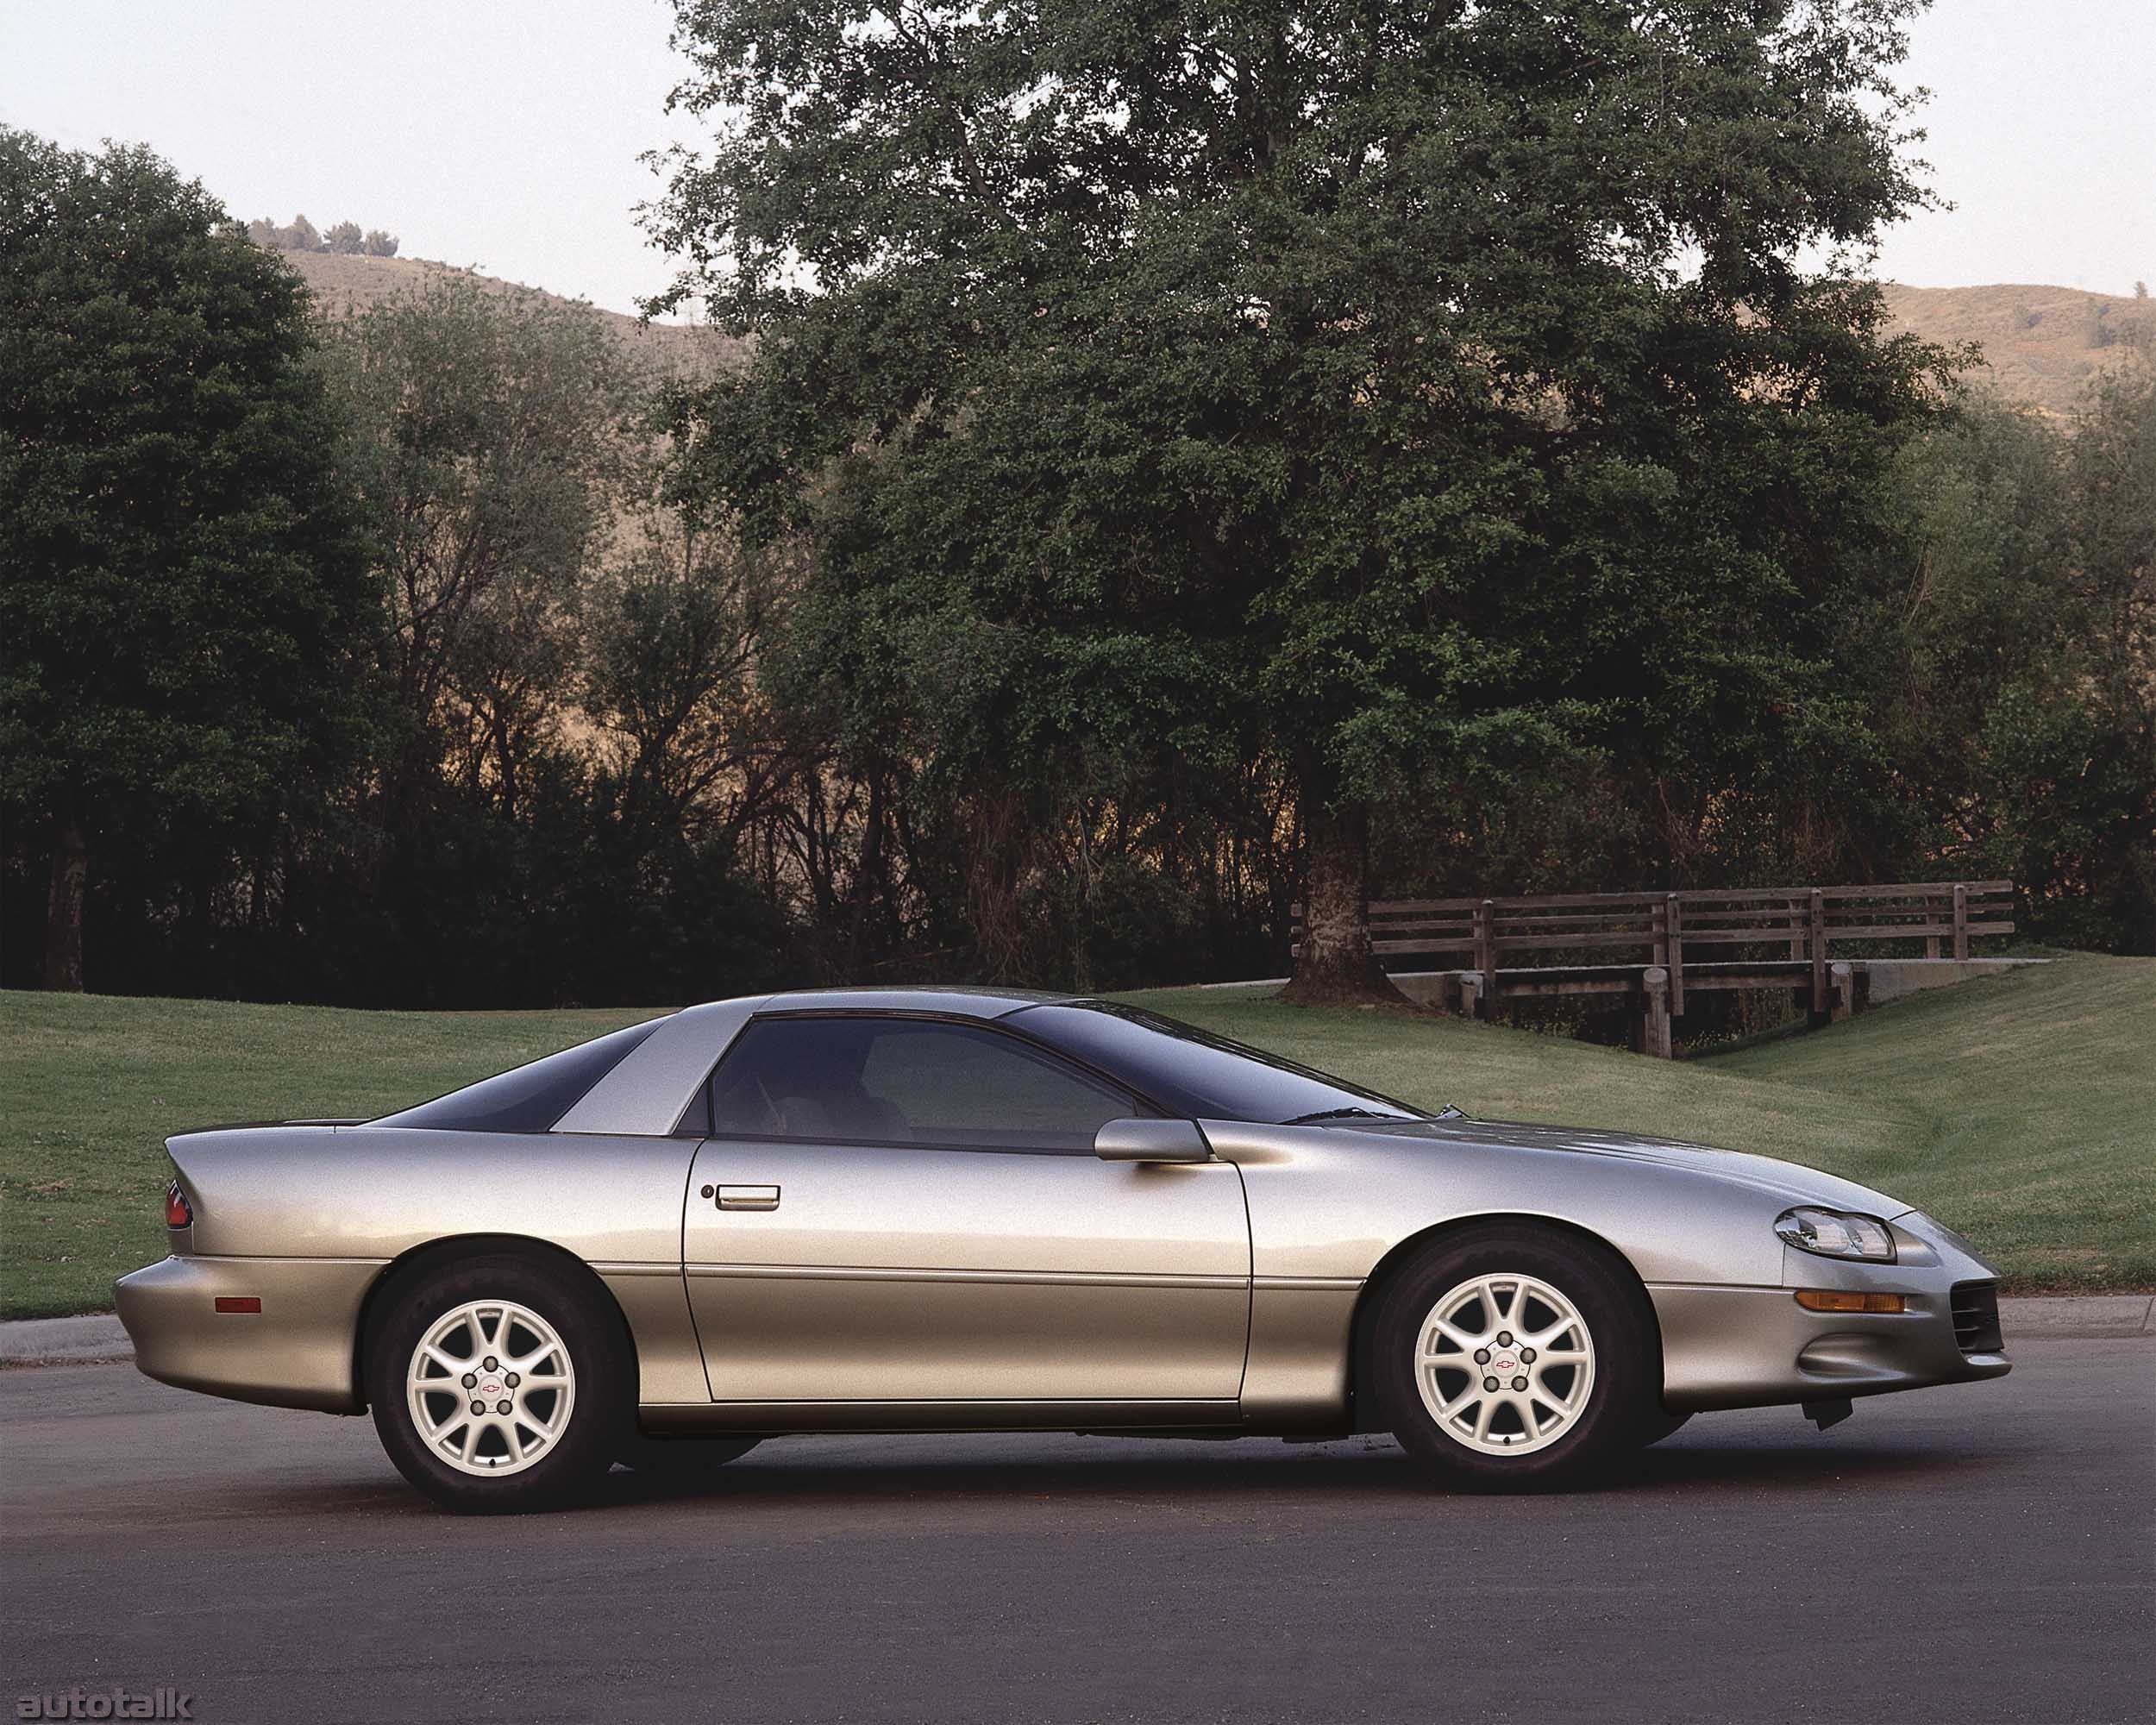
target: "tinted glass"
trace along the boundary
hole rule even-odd
[[[1127,1081],[1172,1114],[1228,1120],[1279,1123],[1316,1116],[1424,1119],[1422,1111],[1283,1058],[1136,1007],[1085,1000],[1025,1007],[1012,1018],[1030,1034]]]
[[[713,1126],[718,1134],[833,1142],[916,1144],[942,1147],[1090,1152],[1100,1125],[1135,1113],[1134,1099],[1009,1036],[985,1028],[933,1020],[837,1016],[759,1019],[746,1028],[723,1059],[712,1080]]]
[[[552,1055],[403,1112],[383,1117],[373,1124],[440,1129],[518,1132],[548,1131],[602,1078],[664,1021],[656,1019]]]

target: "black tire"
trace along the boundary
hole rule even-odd
[[[762,1440],[757,1438],[664,1437],[634,1432],[617,1447],[616,1460],[641,1475],[689,1484],[754,1450]]]
[[[392,1462],[412,1485],[448,1509],[464,1513],[512,1513],[556,1507],[582,1497],[608,1469],[631,1421],[635,1374],[630,1346],[617,1313],[600,1294],[571,1269],[516,1254],[495,1252],[452,1261],[393,1291],[373,1336],[365,1370],[369,1401],[379,1437]],[[549,1324],[567,1355],[573,1376],[573,1396],[561,1428],[542,1454],[517,1471],[490,1477],[463,1471],[434,1452],[415,1422],[407,1396],[406,1371],[423,1338],[446,1315],[471,1302],[513,1302]]]
[[[1467,1229],[1433,1243],[1392,1277],[1382,1292],[1373,1329],[1369,1375],[1383,1421],[1435,1482],[1459,1489],[1490,1490],[1555,1489],[1577,1483],[1613,1456],[1633,1447],[1651,1411],[1659,1414],[1659,1360],[1651,1310],[1630,1266],[1605,1249],[1556,1229],[1526,1224],[1495,1224]],[[1592,1339],[1593,1371],[1582,1403],[1552,1439],[1530,1433],[1520,1414],[1503,1412],[1501,1379],[1495,1437],[1541,1445],[1514,1454],[1497,1453],[1450,1434],[1426,1404],[1418,1383],[1417,1356],[1426,1319],[1448,1294],[1481,1276],[1523,1276],[1542,1282],[1570,1302]],[[1474,1390],[1466,1370],[1473,1357],[1462,1354],[1460,1367],[1445,1367],[1431,1375],[1435,1393],[1445,1397]],[[1536,1413],[1545,1428],[1561,1425],[1556,1414]]]

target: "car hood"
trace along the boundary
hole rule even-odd
[[[1483,1146],[1591,1156],[1655,1165],[1743,1185],[1792,1203],[1814,1203],[1891,1218],[1907,1214],[1911,1207],[1877,1190],[1825,1172],[1775,1158],[1683,1141],[1590,1128],[1463,1119],[1392,1122],[1357,1120],[1324,1129],[1398,1143],[1403,1139],[1446,1146]]]

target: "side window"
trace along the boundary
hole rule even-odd
[[[804,1017],[756,1019],[743,1031],[720,1064],[712,1080],[713,1129],[721,1135],[1089,1153],[1099,1126],[1138,1111],[1134,1098],[1008,1036],[988,1029],[934,1020],[846,1017]]]

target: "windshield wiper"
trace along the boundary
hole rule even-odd
[[[1281,1122],[1286,1125],[1312,1124],[1336,1119],[1361,1118],[1384,1120],[1403,1119],[1408,1117],[1354,1106],[1349,1106],[1313,1112]]]

